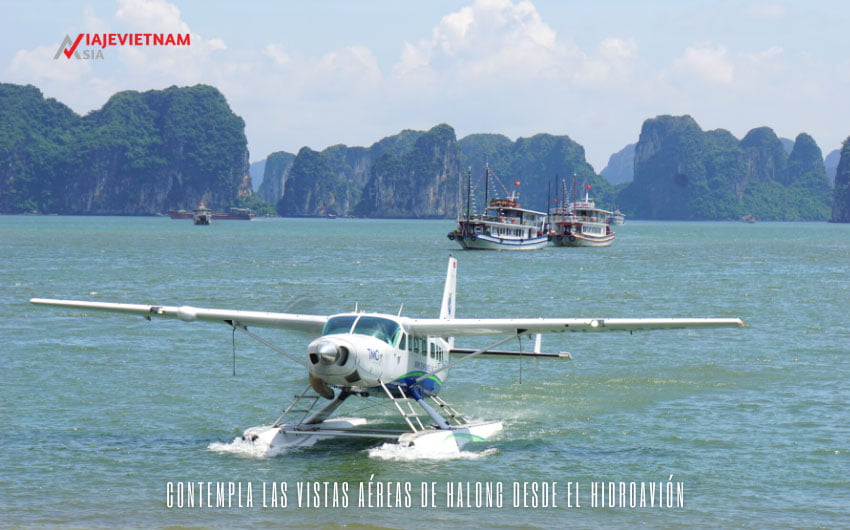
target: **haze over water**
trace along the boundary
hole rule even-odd
[[[196,227],[189,221],[149,218],[0,216],[0,334],[2,338],[0,495],[3,525],[31,527],[200,526],[496,527],[685,527],[801,528],[850,526],[850,430],[850,323],[850,226],[832,224],[627,222],[609,249],[549,248],[529,253],[464,252],[446,238],[452,221],[264,219]],[[158,320],[31,306],[31,296],[326,314],[359,308],[415,316],[437,316],[448,254],[459,258],[457,314],[462,317],[740,317],[746,328],[543,336],[543,351],[570,351],[573,361],[478,359],[454,368],[441,396],[471,417],[505,421],[504,433],[456,458],[416,454],[379,443],[343,440],[265,458],[240,449],[234,441],[246,427],[273,422],[295,394],[308,386],[303,368],[244,336],[236,335],[236,377],[230,330],[224,325]],[[202,483],[235,485],[230,507],[178,507],[174,490]],[[291,353],[304,356],[310,336],[260,328],[256,333]],[[640,507],[640,489],[668,487],[683,491],[672,505]],[[502,491],[502,506],[475,507],[476,488]],[[347,404],[345,413],[392,419],[390,409],[358,410],[372,401]],[[610,507],[607,487],[627,492]],[[531,349],[528,339],[504,347]],[[495,339],[457,342],[478,347]]]

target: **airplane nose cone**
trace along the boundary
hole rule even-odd
[[[336,360],[338,358],[339,352],[337,345],[329,341],[324,341],[318,345],[317,352],[320,357],[320,361],[324,364],[333,364]]]

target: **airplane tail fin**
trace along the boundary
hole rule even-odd
[[[449,256],[448,266],[444,290],[440,315],[440,319],[453,319],[455,315],[457,267],[457,260],[453,256]]]

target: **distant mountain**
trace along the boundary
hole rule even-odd
[[[586,161],[583,147],[567,136],[540,134],[514,141],[499,134],[473,134],[458,141],[451,126],[442,123],[428,131],[405,130],[365,147],[332,146],[319,152],[304,146],[297,155],[280,151],[249,167],[245,125],[217,89],[205,85],[140,92],[117,92],[101,108],[81,117],[57,100],[45,98],[36,87],[0,83],[0,214],[29,212],[75,214],[151,215],[173,209],[192,209],[202,200],[216,210],[238,205],[258,212],[294,216],[352,215],[370,217],[453,218],[463,206],[469,174],[475,211],[484,208],[484,172],[489,165],[493,177],[487,190],[489,199],[517,192],[522,206],[543,211],[556,202],[576,176],[579,191],[591,186],[590,195],[602,208],[618,207],[635,219],[737,219],[749,215],[766,220],[837,220],[846,219],[846,141],[840,156],[830,153],[825,167],[821,151],[809,135],[802,133],[793,141],[781,139],[767,126],[751,130],[741,141],[725,130],[703,131],[690,116],[660,116],[644,122],[638,143],[612,156],[601,177]],[[834,193],[827,171],[837,171]],[[253,194],[252,181],[257,181],[257,193]]]
[[[318,152],[306,147],[302,148],[292,162],[276,208],[281,216],[296,216],[355,215],[365,217],[452,217],[456,214],[457,194],[459,189],[460,161],[454,130],[443,123],[426,132],[406,130],[381,140],[368,148],[337,145]]]
[[[265,161],[264,169],[262,177],[262,182],[257,191],[258,196],[264,200],[272,204],[276,204],[281,199],[286,180],[288,178],[289,172],[295,159],[295,155],[282,151],[278,151],[269,155]]]
[[[610,156],[607,166],[602,170],[601,175],[612,184],[618,184],[630,182],[634,179],[634,159],[635,149],[637,144],[629,144],[620,151]]]
[[[768,220],[827,220],[832,199],[832,190],[826,175],[820,150],[808,134],[802,133],[795,140],[792,151],[788,154],[781,141],[770,128],[763,127],[752,130],[740,142],[726,130],[703,131],[690,116],[660,116],[644,122],[635,152],[635,181],[619,194],[619,203],[624,212],[637,218],[694,220],[717,219],[738,219],[746,215]]]
[[[371,167],[371,177],[363,191],[361,199],[353,211],[354,215],[365,217],[450,218],[456,216],[460,198],[460,154],[454,130],[443,123],[416,137],[412,143],[413,135],[403,133],[393,138],[397,140],[392,146],[384,144],[382,153]]]
[[[831,221],[846,223],[850,222],[850,136],[843,143],[837,168],[835,180],[835,188],[834,199],[832,209]]]
[[[836,177],[837,168],[840,158],[841,154],[841,150],[837,149],[831,152],[825,157],[824,162],[826,172],[827,176],[834,185]]]
[[[257,162],[250,163],[249,168],[249,173],[251,177],[253,191],[257,192],[263,181],[264,171],[265,171],[266,159],[264,159]]]
[[[150,215],[174,208],[193,208],[202,200],[213,208],[222,208],[251,193],[244,120],[233,113],[221,93],[213,87],[201,85],[143,92],[127,91],[117,93],[100,109],[81,117],[62,104],[44,97],[36,87],[0,83],[0,213],[32,212],[78,214]]]

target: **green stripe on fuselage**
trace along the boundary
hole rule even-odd
[[[423,371],[417,371],[415,372],[410,372],[393,380],[392,383],[398,383],[408,378],[419,378],[427,373]],[[429,375],[427,379],[432,381],[438,386],[442,386],[443,382],[440,378],[433,374]]]

